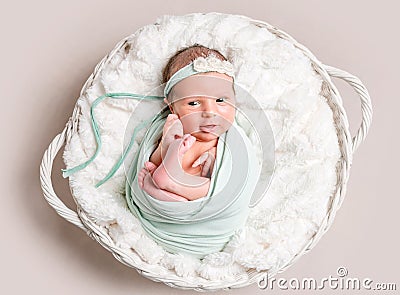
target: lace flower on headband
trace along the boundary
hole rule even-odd
[[[221,60],[214,55],[210,55],[206,57],[198,57],[192,62],[179,70],[173,74],[167,82],[164,89],[164,97],[167,97],[171,90],[173,86],[182,80],[188,77],[199,73],[212,72],[217,72],[221,73],[226,74],[234,78],[234,67],[229,61],[225,61]]]
[[[232,64],[228,61],[224,61],[218,58],[214,55],[210,55],[206,57],[200,57],[196,58],[193,62],[193,67],[195,71],[200,72],[204,72],[215,71],[217,72],[226,74],[232,77],[234,76],[234,68]]]

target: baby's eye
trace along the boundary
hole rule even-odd
[[[217,99],[217,102],[223,102],[229,99],[225,97],[221,97]]]
[[[192,101],[188,103],[188,104],[192,106],[197,105],[194,103],[198,103],[200,101]]]

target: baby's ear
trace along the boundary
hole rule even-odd
[[[173,110],[171,106],[167,100],[165,96],[163,100],[167,105],[168,105],[171,112],[172,114],[173,112]]]

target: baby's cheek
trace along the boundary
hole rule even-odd
[[[235,108],[231,107],[232,108],[227,109],[223,114],[224,119],[228,122],[230,123],[228,124],[232,124],[234,120],[236,112]]]
[[[182,120],[182,122],[184,133],[185,134],[191,133],[199,131],[198,129],[198,125],[196,121],[197,120]]]

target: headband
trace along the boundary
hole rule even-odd
[[[167,82],[164,89],[164,97],[166,98],[170,92],[173,86],[182,80],[188,77],[199,73],[212,72],[217,72],[221,73],[226,74],[234,78],[234,68],[232,64],[228,61],[224,61],[218,58],[213,54],[206,57],[198,57],[190,63],[176,72],[171,77]]]

